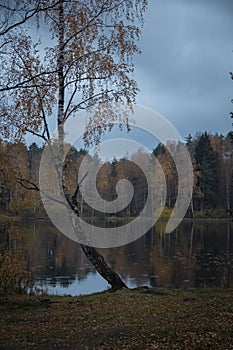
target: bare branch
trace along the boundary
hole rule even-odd
[[[18,178],[17,180],[20,185],[24,188],[28,190],[33,190],[39,192],[40,192],[49,199],[57,203],[64,205],[66,205],[65,202],[59,200],[47,194],[36,185],[36,184],[29,180],[22,178]]]
[[[71,80],[69,80],[64,86],[64,88],[66,88],[71,85],[75,83],[81,82],[84,81],[90,81],[101,80],[105,80],[109,77],[107,76],[86,76],[82,78],[78,78]],[[85,72],[81,75],[85,75],[87,73]]]
[[[28,180],[21,178],[17,178],[18,183],[24,188],[28,190],[31,190],[40,191],[39,187],[34,183]]]
[[[27,128],[25,128],[25,132],[26,131],[32,134],[33,135],[43,139],[46,143],[48,140],[44,135],[36,132]]]
[[[57,73],[57,69],[55,70],[42,72],[34,75],[29,78],[25,80],[10,86],[9,85],[2,87],[0,87],[0,92],[2,92],[14,90],[20,88],[31,88],[40,87],[41,85],[42,84],[37,84],[25,85],[40,77],[46,75],[51,75],[55,73]],[[50,87],[52,85],[46,84],[44,86]],[[0,86],[4,86],[2,85],[0,85]]]
[[[74,204],[77,206],[77,195],[79,191],[80,186],[88,174],[88,173],[87,171],[81,180],[80,180],[74,193],[71,198]]]
[[[47,137],[48,138],[44,137],[44,140],[49,141],[50,139],[50,134],[48,125],[45,112],[44,109],[43,104],[41,101],[42,107],[42,116],[44,124],[44,133],[42,134],[46,133]]]
[[[38,1],[36,6],[33,8],[26,11],[22,19],[21,19],[14,23],[10,25],[6,28],[4,30],[0,31],[0,36],[2,36],[8,33],[15,28],[22,25],[36,15],[42,12],[45,12],[51,9],[56,7],[61,1],[58,1],[49,6],[41,7],[41,1]],[[2,7],[3,8],[10,11],[14,12],[19,13],[20,10],[14,9],[9,7],[2,4],[0,4],[0,11]]]
[[[114,91],[114,89],[110,89],[112,90],[107,90],[103,92],[97,93],[86,99],[81,101],[81,102],[74,106],[67,115],[66,117],[66,121],[70,116],[70,115],[79,109],[85,108],[81,106],[85,104],[89,101],[93,100],[98,97],[101,96],[108,94],[109,94],[109,93]],[[101,101],[104,102],[104,100]]]
[[[67,119],[66,116],[70,107],[75,96],[77,91],[77,80],[75,83],[75,88],[74,88],[70,98],[67,105],[66,110],[64,112],[64,121]]]

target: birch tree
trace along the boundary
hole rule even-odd
[[[112,111],[108,114],[100,112],[104,102],[122,102],[129,106],[134,103],[138,88],[132,74],[134,70],[133,61],[134,55],[140,52],[138,42],[143,22],[143,15],[147,5],[147,0],[88,0],[60,1],[50,0],[44,1],[20,2],[16,0],[11,2],[12,6],[6,6],[3,0],[0,5],[4,10],[4,23],[0,34],[1,42],[0,51],[2,67],[0,87],[1,97],[0,118],[1,128],[1,138],[21,140],[27,133],[31,133],[47,143],[51,140],[50,120],[55,119],[58,130],[60,160],[63,160],[64,144],[64,127],[68,119],[82,109],[93,107],[98,111],[89,119],[84,137],[87,147],[92,142],[98,143],[103,130],[110,130],[114,121],[127,125],[127,118],[118,115]],[[94,248],[82,245],[82,249],[101,275],[109,282],[113,289],[125,287],[124,283],[117,274],[110,269],[102,257]],[[64,181],[61,182],[72,210],[75,206],[75,196],[67,190]],[[21,185],[39,190],[38,186],[25,179],[21,179]],[[58,170],[61,179],[64,179],[61,165]],[[13,8],[15,16],[11,25],[11,14]],[[20,11],[15,11],[20,5]]]

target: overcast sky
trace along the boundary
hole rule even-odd
[[[233,71],[233,0],[149,0],[149,6],[145,18],[145,23],[140,43],[142,54],[135,59],[135,76],[141,91],[138,96],[137,102],[145,106],[155,109],[168,119],[177,129],[182,137],[204,130],[214,133],[216,132],[226,134],[231,128],[232,121],[228,114],[233,110],[233,106],[230,101],[233,97],[233,83],[228,72]]]
[[[198,132],[204,131],[227,134],[232,128],[233,119],[228,115],[233,109],[231,101],[233,97],[233,83],[228,72],[233,71],[233,0],[149,0],[149,7],[145,15],[145,23],[140,40],[141,55],[135,56],[135,77],[140,88],[140,92],[137,98],[137,103],[159,112],[170,121],[184,139],[190,132],[193,136]],[[150,148],[155,147],[150,140]],[[134,136],[134,140],[140,137]],[[148,137],[143,138],[148,141]]]

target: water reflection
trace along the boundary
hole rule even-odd
[[[129,287],[134,287],[142,285],[159,286],[169,286],[182,288],[199,287],[228,287],[233,286],[233,232],[232,223],[222,221],[190,222],[184,221],[175,231],[169,234],[164,233],[164,225],[160,224],[138,240],[125,246],[111,249],[104,249],[100,250],[108,262],[122,277]],[[51,294],[67,294],[76,295],[90,293],[107,289],[108,285],[95,271],[84,255],[78,244],[70,240],[59,232],[47,221],[38,221],[25,224],[20,227],[27,250],[27,268],[35,271],[37,283],[37,288],[44,288]],[[12,225],[2,224],[0,228],[1,247],[17,247],[17,238],[13,233]]]

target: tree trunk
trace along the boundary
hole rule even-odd
[[[58,6],[59,12],[59,44],[58,49],[59,51],[57,64],[58,68],[58,80],[59,84],[58,103],[58,113],[57,118],[59,141],[59,164],[57,169],[59,178],[61,182],[61,189],[63,189],[66,198],[73,212],[78,216],[80,216],[77,207],[77,203],[76,196],[71,196],[65,184],[65,178],[63,170],[64,141],[64,124],[65,120],[64,115],[65,93],[64,84],[64,19],[64,14],[63,1],[61,1]],[[123,288],[128,288],[116,272],[115,272],[108,266],[103,257],[94,247],[90,247],[85,245],[81,245],[83,251],[88,259],[96,269],[99,274],[110,284],[113,290],[117,290]]]
[[[95,248],[84,244],[79,243],[82,249],[87,258],[95,268],[98,273],[111,285],[112,290],[116,291],[123,288],[127,288],[126,284],[122,280],[118,274],[109,267],[104,258]],[[79,189],[79,184],[73,196],[70,195],[63,181],[63,188],[65,196],[70,207],[75,215],[75,217],[71,217],[75,220],[72,220],[74,226],[74,230],[81,234],[83,230],[79,220],[78,219],[80,216],[77,200],[77,196]],[[85,237],[85,233],[84,234]]]
[[[112,290],[116,291],[123,288],[127,288],[126,284],[122,280],[118,274],[109,267],[104,258],[95,248],[84,244],[80,244],[82,249],[87,258],[95,268],[98,273],[111,285]],[[66,187],[63,180],[63,188],[65,196],[70,207],[72,211],[72,220],[73,225],[74,229],[77,233],[82,235],[83,228],[78,218],[80,217],[77,200],[77,196],[79,189],[79,183],[74,194],[71,196]],[[84,234],[85,237],[85,233]]]
[[[96,269],[99,274],[111,285],[112,290],[116,291],[123,288],[127,288],[126,284],[125,284],[116,272],[115,272],[108,266],[103,257],[94,247],[87,246],[81,244],[81,247],[84,253],[88,259]]]

